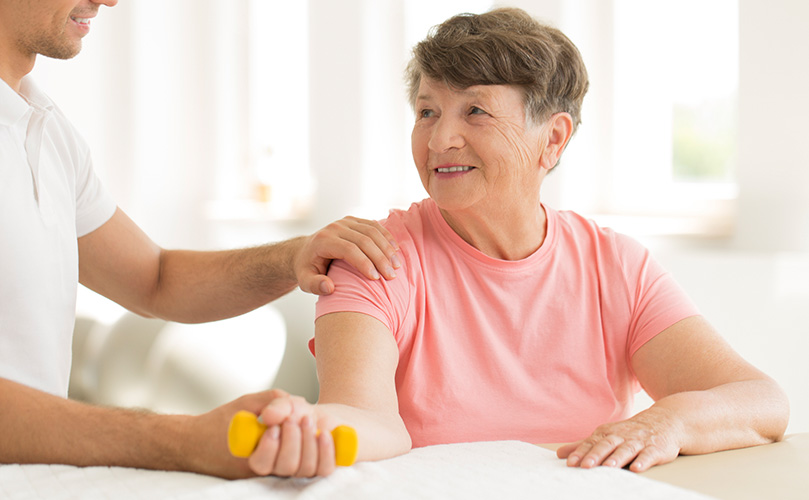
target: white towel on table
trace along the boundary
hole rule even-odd
[[[703,495],[642,477],[629,471],[602,467],[586,470],[568,467],[549,450],[517,441],[499,441],[431,446],[415,449],[406,455],[382,461],[358,463],[351,467],[340,468],[329,477],[308,480],[267,477],[233,481],[195,474],[108,467],[77,467],[57,465],[0,465],[0,499],[90,500],[95,499],[138,500],[171,499],[183,500],[200,499],[221,500],[286,499],[309,500],[332,499],[512,499],[545,498],[558,500],[573,499],[626,500],[630,498],[677,500],[709,498]]]

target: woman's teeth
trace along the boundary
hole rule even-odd
[[[440,173],[449,173],[466,171],[470,170],[475,167],[467,166],[452,166],[454,167],[439,168],[435,169]]]

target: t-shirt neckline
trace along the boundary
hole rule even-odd
[[[471,259],[488,267],[503,271],[514,272],[523,271],[527,268],[531,267],[544,260],[551,252],[556,240],[557,212],[551,208],[541,203],[541,207],[546,213],[546,236],[539,248],[532,254],[523,259],[517,260],[505,260],[492,257],[479,250],[467,242],[451,228],[442,215],[434,200],[427,198],[422,204],[426,209],[431,222],[439,236],[452,246],[458,249],[465,258]]]

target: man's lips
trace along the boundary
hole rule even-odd
[[[70,19],[76,23],[80,25],[89,26],[90,22],[97,14],[97,12],[92,11],[88,12],[79,12],[70,15]]]

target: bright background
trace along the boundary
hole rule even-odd
[[[409,155],[410,112],[405,102],[402,72],[411,48],[430,28],[458,11],[485,12],[493,2],[480,0],[295,0],[172,0],[137,0],[102,9],[79,57],[69,62],[40,59],[34,72],[39,82],[81,130],[93,148],[96,169],[123,209],[164,247],[227,248],[277,240],[312,231],[347,214],[382,219],[390,207],[404,207],[424,196]],[[659,0],[517,0],[509,2],[562,29],[579,46],[590,73],[591,89],[584,102],[583,123],[558,168],[542,187],[545,201],[556,208],[577,210],[645,242],[692,296],[707,317],[743,356],[777,379],[789,393],[793,408],[790,431],[809,431],[809,149],[805,146],[809,135],[809,37],[809,3],[799,0]],[[317,389],[313,362],[304,345],[313,332],[313,298],[296,291],[273,305],[283,318],[274,345],[286,350],[282,363],[275,352],[255,361],[270,382],[315,400]],[[80,309],[107,308],[83,292]],[[274,336],[259,327],[258,337]]]

